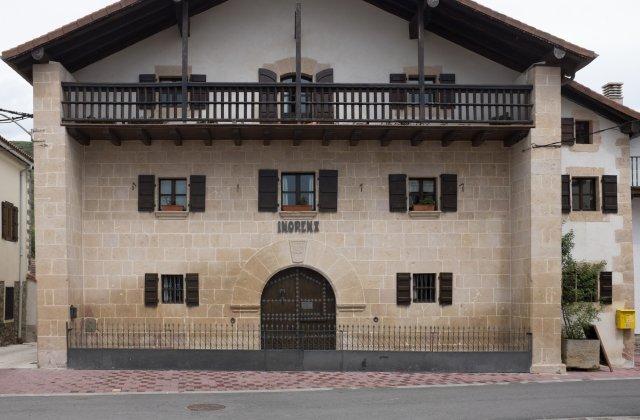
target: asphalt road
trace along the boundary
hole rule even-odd
[[[369,420],[382,419],[527,419],[640,415],[640,380],[618,380],[610,381],[439,387],[412,389],[375,389],[258,393],[79,396],[33,397],[0,397],[0,416],[3,420],[22,419],[87,419],[91,420],[114,419],[249,419],[365,419]],[[192,404],[220,404],[226,407],[218,411],[191,411],[186,407]]]

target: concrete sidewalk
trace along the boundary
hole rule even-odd
[[[37,343],[27,343],[25,344],[8,346],[6,347],[0,347],[0,369],[32,369],[37,368]]]
[[[436,387],[458,385],[475,385],[521,383],[586,381],[625,379],[640,379],[640,357],[637,357],[635,369],[618,369],[612,373],[604,369],[593,372],[572,372],[566,375],[517,374],[418,373],[370,372],[258,372],[254,371],[232,372],[197,371],[86,371],[76,370],[12,369],[0,370],[0,395],[94,394],[136,393],[238,392],[257,391],[329,389]]]

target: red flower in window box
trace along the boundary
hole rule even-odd
[[[161,207],[161,211],[171,211],[176,212],[185,211],[185,210],[184,206],[180,205],[162,205]]]

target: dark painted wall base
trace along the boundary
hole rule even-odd
[[[73,369],[126,370],[165,370],[260,371],[377,371],[427,372],[510,373],[529,372],[531,364],[531,356],[530,352],[403,352],[361,351],[315,351],[281,350],[248,351],[236,350],[166,350],[144,349],[68,349],[68,367]]]

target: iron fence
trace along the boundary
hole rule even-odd
[[[176,349],[199,350],[253,350],[276,349],[363,351],[458,352],[506,352],[531,351],[531,336],[524,330],[506,330],[495,328],[463,327],[362,325],[342,325],[327,327],[306,326],[299,328],[277,325],[161,324],[145,324],[106,322],[89,326],[81,322],[69,324],[67,338],[68,348],[95,349]]]

